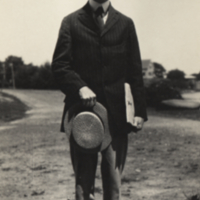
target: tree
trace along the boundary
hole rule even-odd
[[[173,84],[173,87],[179,90],[187,89],[188,88],[188,84],[185,78],[185,73],[183,71],[176,69],[174,70],[169,71],[168,76],[167,74],[167,78],[171,80]]]
[[[167,77],[168,79],[173,80],[184,80],[185,74],[183,71],[176,69],[174,70],[172,70],[168,72]]]
[[[154,65],[154,72],[156,76],[156,77],[160,78],[164,78],[164,73],[166,72],[165,68],[160,64],[155,62],[153,63]]]
[[[24,65],[24,62],[21,57],[14,56],[10,55],[12,56],[8,56],[5,60],[5,63],[9,63],[7,64],[12,63],[14,66],[15,71],[16,69],[16,68],[21,66]]]
[[[33,88],[32,77],[38,72],[39,68],[37,66],[29,65],[24,65],[18,69],[15,75],[16,87],[18,88],[27,89],[31,89]]]
[[[46,63],[38,68],[38,70],[31,79],[32,83],[32,88],[37,89],[56,89],[57,87],[55,83],[55,81],[53,75],[51,71],[51,66],[49,62],[46,62]]]
[[[196,80],[200,80],[200,71],[196,76]]]
[[[56,84],[55,83],[53,75],[51,71],[51,63],[47,62],[40,66],[35,66],[31,63],[27,65],[26,63],[25,65],[21,57],[13,56],[8,56],[5,60],[5,62],[0,62],[0,85],[2,86],[6,86],[10,87],[10,86],[15,84],[16,88],[27,89],[56,89],[58,88]],[[4,84],[4,79],[3,75],[4,75],[2,72],[4,68],[3,66],[4,64],[5,68],[6,80]]]
[[[5,60],[4,65],[5,63],[5,71],[6,81],[8,85],[11,85],[11,82],[14,88],[15,82],[15,74],[17,71],[18,70],[22,67],[23,67],[24,63],[21,57],[13,56],[12,55],[8,56]]]

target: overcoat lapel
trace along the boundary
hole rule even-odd
[[[96,25],[92,15],[93,15],[92,10],[90,7],[89,3],[87,3],[81,10],[80,8],[79,16],[79,20],[87,27],[91,30],[95,32],[99,31],[98,30],[98,29],[97,25]]]
[[[93,16],[92,9],[90,7],[89,3],[88,3],[80,10],[79,15],[79,20],[87,27],[98,34],[99,32],[98,26],[96,24],[94,20],[92,14]],[[110,5],[108,17],[107,21],[101,33],[100,34],[101,37],[106,34],[113,25],[117,22],[119,17],[117,11]]]
[[[112,6],[113,5],[110,5],[108,17],[107,21],[101,33],[101,37],[106,34],[113,25],[118,21],[119,17],[119,16],[117,12]]]

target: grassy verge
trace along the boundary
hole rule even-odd
[[[153,189],[159,192],[150,198],[150,200],[155,199],[163,200],[170,199],[181,199],[186,200],[183,196],[185,192],[189,197],[196,194],[199,190],[199,186],[200,160],[199,151],[200,153],[200,144],[199,146],[200,135],[196,135],[188,133],[187,130],[179,129],[170,129],[167,127],[147,127],[146,129],[138,134],[131,135],[129,139],[129,149],[128,156],[125,168],[125,172],[122,178],[122,185],[128,185],[130,189],[139,187],[142,184],[142,188],[148,190]],[[174,198],[175,194],[179,197]]]
[[[25,116],[25,112],[29,109],[25,104],[15,97],[11,95],[4,93],[1,92],[0,95],[0,121],[6,122],[22,118]]]
[[[195,120],[199,121],[200,119],[200,110],[198,109],[186,109],[170,108],[164,107],[162,108],[157,108],[159,109],[152,108],[148,108],[148,114],[152,116],[169,117],[171,117],[181,119],[185,118],[188,119]]]

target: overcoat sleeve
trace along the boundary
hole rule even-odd
[[[53,57],[52,66],[52,71],[57,82],[62,92],[66,94],[67,95],[77,95],[78,91],[81,87],[86,86],[86,84],[81,78],[74,70],[73,68],[72,43],[72,38],[70,28],[70,17],[68,16],[63,19],[60,29],[58,38]]]
[[[147,121],[146,104],[144,86],[143,82],[142,67],[141,59],[138,41],[136,32],[134,24],[132,20],[130,20],[129,33],[129,41],[128,58],[128,66],[126,78],[127,79],[126,81],[130,84],[134,100],[135,108],[135,116],[137,116],[141,117],[146,121]]]

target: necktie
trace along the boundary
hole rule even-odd
[[[94,13],[94,17],[97,24],[100,30],[103,30],[104,24],[103,18],[104,14],[104,11],[101,5],[99,8],[98,6],[98,8]]]

